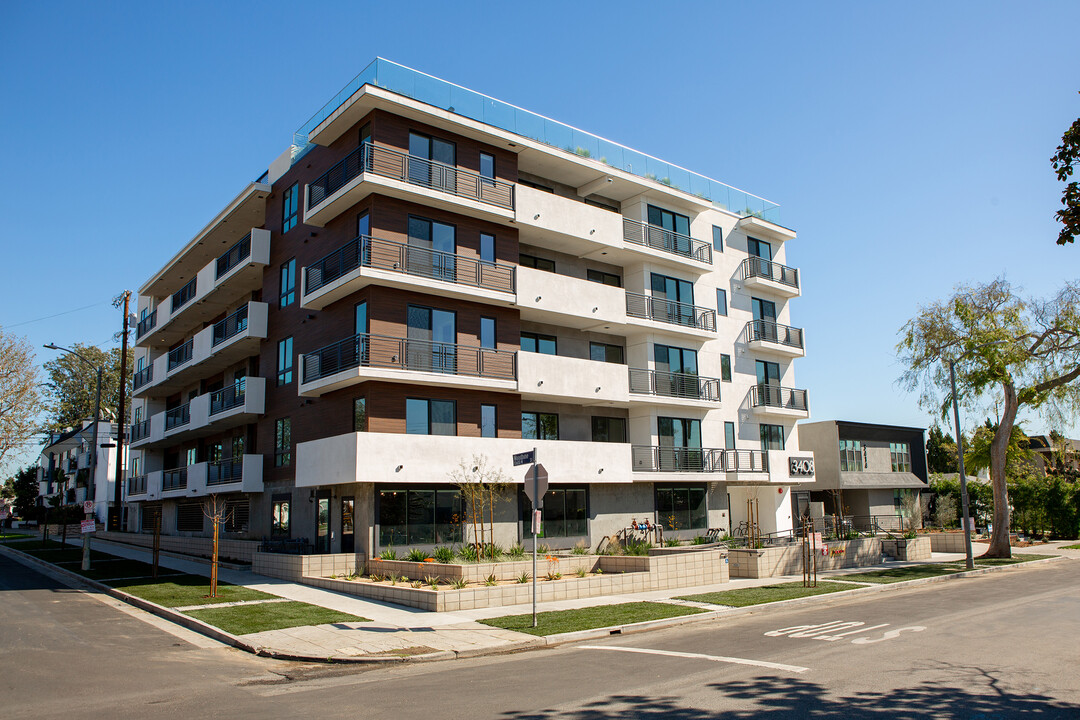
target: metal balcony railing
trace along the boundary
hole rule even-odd
[[[189,282],[172,296],[171,303],[171,313],[174,314],[182,307],[194,298],[196,294],[197,282],[197,276],[192,278]]]
[[[207,485],[216,485],[235,482],[240,482],[242,479],[242,458],[232,458],[208,463],[207,472]]]
[[[514,209],[514,184],[483,176],[471,171],[414,156],[392,149],[364,143],[308,186],[307,209],[311,210],[362,173],[370,173],[422,186],[488,204],[509,209]]]
[[[134,476],[127,479],[127,496],[146,494],[147,490],[147,475],[140,475],[138,476]]]
[[[646,369],[629,368],[629,393],[720,402],[720,379],[704,377],[694,374],[665,372]]]
[[[134,373],[133,378],[133,389],[138,389],[152,380],[152,373],[153,365],[151,364]]]
[[[190,402],[169,410],[165,414],[165,427],[166,431],[189,424],[190,422]]]
[[[724,471],[729,472],[752,473],[769,473],[768,452],[760,450],[745,450],[729,449],[724,451],[723,464]]]
[[[164,470],[162,478],[162,487],[163,491],[186,489],[187,485],[187,467]]]
[[[625,241],[689,258],[712,265],[712,246],[704,241],[656,226],[627,218],[623,218],[623,237]]]
[[[150,432],[150,420],[149,419],[130,425],[128,442],[136,442],[149,436]]]
[[[151,312],[138,322],[136,330],[136,338],[139,339],[145,335],[156,326],[157,314],[156,308]]]
[[[212,337],[212,347],[222,343],[247,329],[248,323],[248,306],[246,304],[213,326]]]
[[[743,260],[741,264],[742,270],[742,276],[744,280],[751,278],[760,278],[787,285],[795,289],[799,289],[799,271],[772,261],[757,257],[750,257]]]
[[[217,259],[216,264],[215,279],[219,279],[250,256],[251,252],[251,234],[249,233],[234,245]]]
[[[306,278],[305,295],[310,294],[361,266],[419,276],[454,283],[509,293],[515,292],[515,267],[508,265],[483,262],[478,259],[361,235],[350,241],[337,250],[305,268]]]
[[[229,409],[243,405],[245,401],[246,389],[246,378],[241,378],[233,384],[211,393],[209,415],[211,416],[225,411]]]
[[[370,367],[510,380],[516,379],[516,353],[478,347],[365,334],[359,334],[304,355],[303,382],[308,383],[354,367]]]
[[[797,389],[768,384],[759,384],[751,387],[750,403],[752,407],[771,407],[806,412],[808,408],[807,401],[807,391],[803,389]]]
[[[187,340],[184,344],[170,351],[168,355],[167,367],[169,372],[191,360],[193,355],[193,338]]]
[[[723,472],[723,449],[664,446],[632,446],[632,470],[638,472]]]
[[[626,311],[629,316],[690,327],[708,331],[716,331],[716,317],[715,310],[642,294],[626,292]]]
[[[802,329],[779,324],[769,320],[752,320],[746,326],[748,341],[761,341],[775,343],[804,350],[804,341]]]

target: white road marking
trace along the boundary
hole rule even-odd
[[[807,672],[810,668],[758,660],[731,657],[643,648],[637,648],[621,646],[600,646],[582,645],[576,649],[614,651],[694,659],[699,659],[711,661],[752,666],[797,673]]]
[[[889,622],[868,627],[862,621],[831,621],[825,623],[810,625],[797,625],[766,632],[765,636],[776,637],[804,638],[831,642],[853,635],[861,635],[874,630],[889,627]],[[897,638],[903,631],[920,632],[927,628],[923,626],[910,626],[893,630],[885,631],[880,638],[860,637],[851,639],[851,643],[859,645],[872,644]],[[842,630],[846,632],[836,632]]]

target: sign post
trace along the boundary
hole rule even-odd
[[[538,533],[540,529],[540,512],[544,495],[547,489],[548,477],[546,470],[536,462],[536,448],[530,452],[520,453],[513,455],[514,466],[532,464],[531,480],[524,483],[525,492],[531,501],[532,517],[533,552],[532,593],[532,627],[537,627],[537,555]]]

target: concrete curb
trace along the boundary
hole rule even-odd
[[[733,608],[546,636],[527,636],[521,640],[494,647],[439,651],[411,656],[382,655],[378,656],[311,656],[286,653],[248,643],[239,637],[171,609],[115,589],[19,551],[7,544],[0,544],[0,554],[5,554],[26,566],[42,571],[46,575],[77,589],[87,588],[103,593],[225,644],[262,657],[299,662],[382,665],[460,659],[511,653],[541,647],[553,647],[576,642],[599,639],[616,635],[633,634],[694,623],[757,614],[776,608],[795,607],[833,598],[845,598],[962,579],[992,573],[1022,570],[1026,568],[1069,559],[1063,555],[1009,565],[987,567],[940,576],[856,587],[846,590],[738,608]],[[841,576],[818,578],[823,582],[843,580]]]

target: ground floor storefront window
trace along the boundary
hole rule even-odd
[[[548,490],[543,499],[542,520],[542,527],[538,537],[567,537],[588,536],[588,495],[586,487],[562,487]],[[531,537],[531,501],[522,493],[521,498],[523,537]]]
[[[708,523],[707,518],[706,485],[670,485],[656,484],[656,523],[667,530],[707,529]]]
[[[449,544],[462,542],[462,524],[464,517],[461,496],[455,489],[389,488],[378,492],[377,521],[379,525],[379,546],[401,546],[419,544]]]

